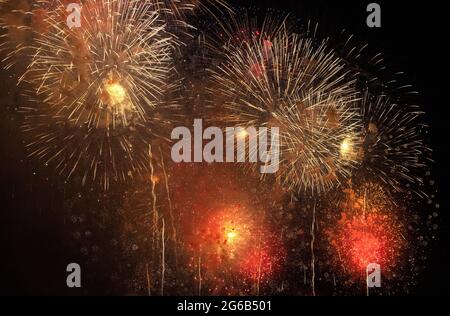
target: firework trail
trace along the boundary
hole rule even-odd
[[[124,181],[148,169],[148,157],[147,153],[150,141],[163,140],[171,120],[167,118],[175,107],[169,100],[174,85],[171,75],[171,54],[173,47],[173,37],[165,31],[164,24],[150,2],[131,0],[114,0],[106,1],[88,0],[83,2],[81,21],[82,27],[70,29],[66,24],[67,14],[63,1],[39,1],[45,13],[41,23],[47,26],[43,32],[35,33],[32,43],[25,51],[29,52],[30,60],[26,71],[21,77],[21,83],[31,88],[27,96],[32,105],[23,106],[24,121],[22,126],[29,155],[43,161],[45,165],[54,166],[58,172],[69,179],[75,176],[80,177],[83,184],[100,183],[106,190],[111,180]],[[17,46],[17,50],[22,50],[23,46]]]
[[[164,217],[162,220],[161,239],[161,244],[162,242],[161,249],[162,247],[161,254],[161,284],[160,295],[163,296],[164,296],[164,285],[166,268],[165,263],[165,226]]]
[[[328,48],[326,42],[316,43],[315,39],[300,36],[295,34],[291,35],[281,28],[273,37],[256,36],[237,45],[230,41],[225,48],[225,61],[211,71],[211,77],[214,82],[212,92],[220,92],[220,97],[227,111],[226,122],[239,126],[256,126],[279,127],[281,136],[281,158],[278,176],[281,183],[288,189],[321,194],[332,188],[351,175],[351,171],[356,162],[353,156],[348,154],[358,138],[359,116],[354,104],[358,97],[353,87],[353,81],[346,70],[345,63]]]
[[[157,200],[156,187],[158,179],[155,175],[155,169],[153,161],[154,160],[151,146],[150,144],[149,151],[149,162],[150,170],[151,192],[152,201],[151,205],[151,209],[150,213],[153,219],[152,240],[152,251],[155,247],[155,241],[157,240],[156,235],[158,232],[158,224],[160,216],[159,215],[157,208]]]
[[[316,295],[315,288],[315,259],[315,254],[314,250],[315,236],[316,215],[316,203],[314,203],[313,209],[313,213],[312,218],[313,216],[310,233],[311,235],[311,246],[310,244],[311,252],[311,265],[312,275],[311,279],[312,295],[314,296]]]
[[[166,165],[164,161],[164,156],[161,147],[159,147],[159,150],[161,159],[161,163],[162,173],[163,173],[166,192],[168,205],[169,216],[171,221],[172,235],[172,239],[176,244],[177,240],[177,233],[175,225],[175,218],[173,213],[173,209],[171,196],[170,192],[169,177],[166,170]],[[175,260],[177,260],[177,255],[176,246],[175,249]]]

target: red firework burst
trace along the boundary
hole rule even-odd
[[[402,237],[403,227],[401,223],[397,221],[393,208],[394,206],[386,196],[377,192],[371,197],[369,193],[366,197],[358,198],[353,191],[344,205],[346,210],[342,212],[341,217],[334,228],[328,230],[328,235],[331,246],[335,256],[339,261],[345,271],[359,276],[366,271],[367,266],[372,263],[379,264],[384,272],[387,273],[396,266],[401,255],[405,241]],[[383,195],[383,199],[377,200],[381,195]]]
[[[339,253],[345,265],[346,269],[361,272],[371,263],[376,263],[381,265],[384,269],[388,269],[395,263],[398,256],[401,242],[401,238],[396,230],[395,225],[387,215],[374,214],[370,214],[365,217],[360,216],[348,218],[344,212],[336,230],[338,231],[337,236],[332,240],[332,244]]]

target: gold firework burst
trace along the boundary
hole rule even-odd
[[[227,111],[226,121],[238,126],[255,126],[280,127],[281,141],[281,157],[278,179],[285,187],[299,191],[308,191],[314,193],[323,193],[338,184],[341,180],[350,176],[352,168],[356,162],[355,157],[350,151],[356,150],[359,126],[358,110],[354,107],[357,97],[350,74],[346,70],[345,63],[328,48],[325,41],[317,43],[313,38],[288,33],[281,25],[276,32],[264,31],[240,43],[230,40],[225,47],[224,61],[216,68],[212,69],[213,91],[219,91],[221,100]]]
[[[21,108],[25,118],[22,126],[30,156],[44,161],[46,165],[55,166],[58,172],[68,177],[79,176],[83,183],[99,180],[106,189],[111,179],[124,180],[147,169],[149,142],[162,139],[165,126],[170,122],[168,116],[172,106],[167,106],[171,88],[171,58],[174,38],[167,32],[152,3],[134,0],[87,0],[82,2],[81,28],[69,28],[66,22],[68,14],[63,1],[42,0],[40,4],[43,11],[41,22],[46,27],[34,34],[32,44],[24,49],[20,46],[16,47],[29,53],[29,61],[26,71],[19,79],[28,89],[27,98],[34,103]]]

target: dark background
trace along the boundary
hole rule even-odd
[[[427,119],[431,127],[430,144],[434,151],[434,174],[440,190],[439,232],[440,238],[433,246],[427,268],[420,276],[417,286],[412,293],[418,295],[449,295],[450,291],[449,262],[450,236],[448,193],[449,160],[448,133],[450,122],[447,108],[448,82],[448,51],[445,44],[449,37],[447,15],[440,1],[413,2],[409,1],[377,1],[382,7],[382,27],[370,29],[366,25],[366,5],[372,1],[277,0],[236,0],[230,2],[243,6],[269,7],[293,13],[303,19],[318,22],[324,34],[336,34],[344,28],[362,42],[366,42],[374,51],[383,53],[387,65],[392,65],[392,73],[403,70],[420,95],[416,97],[427,113]],[[0,229],[0,294],[25,294],[29,295],[68,294],[65,284],[65,267],[73,258],[71,252],[67,249],[68,237],[64,230],[63,198],[61,189],[53,186],[53,182],[35,171],[25,160],[16,125],[14,110],[14,93],[16,89],[7,79],[7,73],[3,69],[0,73],[1,83],[1,127],[0,176],[1,180]],[[108,273],[108,271],[88,271],[87,273]]]

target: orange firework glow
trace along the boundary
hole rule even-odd
[[[277,242],[277,238],[272,234],[263,221],[253,215],[251,211],[240,205],[227,207],[207,217],[198,230],[192,243],[194,247],[193,251],[197,254],[197,259],[201,257],[203,277],[213,279],[232,279],[237,277],[252,283],[264,283],[279,267],[283,257],[281,247]]]
[[[196,239],[200,241],[199,248],[200,251],[206,253],[210,264],[216,263],[217,264],[233,261],[241,256],[251,246],[252,240],[252,236],[255,232],[256,228],[255,222],[242,208],[234,206],[216,213],[215,215],[211,216],[197,233]]]

